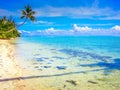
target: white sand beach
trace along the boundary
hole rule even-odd
[[[37,82],[39,80],[34,79],[36,80],[23,80],[21,77],[26,74],[27,75],[31,74],[30,73],[30,71],[28,74],[28,71],[26,71],[20,67],[19,68],[19,63],[17,61],[15,57],[15,49],[14,45],[10,44],[10,41],[6,40],[0,40],[0,90],[54,90],[49,87],[47,87],[47,88],[40,83],[40,82],[41,81]]]
[[[40,71],[34,71],[24,68],[20,66],[18,60],[16,60],[15,53],[16,52],[15,48],[13,44],[10,44],[10,41],[6,40],[0,40],[0,90],[89,90],[119,90],[120,87],[119,82],[120,78],[119,76],[119,72],[117,71],[114,73],[110,75],[106,76],[104,76],[100,73],[97,74],[94,72],[77,74],[73,73],[74,74],[65,74],[63,69],[63,71],[60,71],[52,69],[48,69],[44,71],[38,70]],[[62,76],[62,74],[48,75],[48,74],[50,71],[58,73],[64,73]],[[46,75],[42,75],[41,73],[43,73],[45,74],[46,71]]]

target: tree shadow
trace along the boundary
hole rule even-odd
[[[3,82],[17,80],[24,80],[29,79],[40,78],[53,77],[57,77],[67,75],[77,74],[90,72],[94,72],[99,71],[104,69],[94,69],[96,70],[91,70],[83,71],[73,72],[63,73],[51,75],[43,75],[29,76],[18,77],[12,78],[8,78],[0,79],[0,82]]]
[[[112,58],[111,56],[102,56],[98,54],[84,51],[78,50],[66,49],[63,49],[59,50],[59,51],[71,56],[72,57],[78,57],[84,59],[84,57],[89,57],[93,58],[93,59],[105,61]],[[85,59],[86,59],[87,58],[85,58]]]
[[[114,58],[114,63],[100,62],[92,64],[85,64],[79,65],[85,67],[89,66],[90,67],[94,67],[98,66],[101,67],[105,67],[101,69],[89,70],[83,71],[73,72],[63,73],[51,75],[43,75],[29,76],[18,77],[12,78],[8,78],[0,79],[0,82],[3,82],[17,80],[24,80],[28,79],[41,78],[51,77],[55,77],[67,75],[78,74],[83,73],[94,72],[101,71],[101,70],[105,72],[105,73],[109,71],[107,70],[114,70],[112,69],[119,70],[120,70],[120,58],[116,58],[115,60]]]

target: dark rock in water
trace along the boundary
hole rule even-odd
[[[38,69],[36,70],[42,71],[42,69]]]
[[[49,49],[52,50],[57,50],[55,49]]]
[[[37,58],[35,59],[39,62],[43,62],[44,61],[43,58]]]
[[[99,84],[97,82],[89,80],[88,82],[94,84]]]
[[[42,62],[46,59],[50,59],[47,57],[39,57],[41,58],[37,58],[35,59],[39,62]]]
[[[33,65],[39,64],[37,63],[33,63]]]
[[[38,50],[42,50],[44,49],[40,49]]]
[[[41,57],[44,59],[50,59],[47,57]]]
[[[54,56],[52,58],[60,59],[64,59],[64,57]]]
[[[39,63],[41,65],[44,63]]]
[[[111,74],[112,70],[108,70],[110,69],[104,71],[104,75],[108,75]]]
[[[54,51],[50,53],[55,53],[56,54],[58,52]]]
[[[104,58],[106,58],[109,59],[113,57],[109,56],[102,56]]]
[[[40,54],[36,54],[33,56],[40,56]]]
[[[65,85],[62,87],[65,88],[67,86]]]
[[[51,68],[51,66],[44,66],[44,68]]]
[[[75,86],[77,85],[76,81],[72,80],[66,80],[66,82],[68,82]]]
[[[39,68],[39,66],[35,66],[34,68]]]
[[[72,56],[73,57],[83,57],[83,58],[87,56],[88,56],[95,59],[101,60],[105,61],[104,60],[112,58],[113,57],[107,56],[103,56],[96,54],[88,52],[83,51],[79,51],[70,49],[62,49],[58,51],[63,52],[67,54]]]
[[[50,62],[54,62],[54,60],[49,60]]]
[[[57,66],[56,68],[60,70],[63,70],[67,68],[66,66]]]
[[[50,62],[46,63],[49,64],[53,64]]]

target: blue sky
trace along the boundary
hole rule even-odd
[[[90,35],[94,34],[110,35],[120,35],[120,1],[118,0],[0,0],[0,17],[4,16],[4,15],[9,17],[11,15],[15,17],[15,20],[18,24],[22,22],[24,20],[20,20],[20,11],[22,8],[23,10],[25,5],[30,4],[34,11],[36,11],[36,20],[33,24],[29,21],[24,25],[17,29],[21,31],[21,33],[34,34],[59,34],[75,34],[85,34]]]

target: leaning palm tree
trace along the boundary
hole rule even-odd
[[[0,19],[0,38],[6,39],[11,38],[19,37],[20,35],[21,34],[17,31],[16,27],[17,28],[24,24],[27,20],[28,19],[32,20],[30,21],[35,21],[35,17],[34,16],[35,12],[31,9],[30,5],[26,5],[28,6],[25,6],[25,10],[22,10],[21,12],[22,14],[21,19],[25,19],[23,23],[19,25],[16,25],[14,21],[14,18],[13,20],[11,16],[10,19],[6,18],[6,16],[4,16],[4,17]]]
[[[24,23],[28,20],[26,19],[30,19],[33,23],[35,20],[35,16],[34,18],[35,11],[33,11],[30,5],[26,5],[25,8],[25,10],[21,10],[21,15],[22,13],[21,19],[22,19],[26,18],[25,19],[23,23],[19,25],[16,25],[16,27],[9,30],[10,31],[8,31],[4,33],[8,33],[14,30],[14,29],[19,27],[23,25],[24,24],[26,24]]]
[[[24,24],[26,24],[24,23],[28,20],[26,19],[30,19],[33,23],[35,20],[35,16],[34,18],[35,11],[33,11],[30,5],[26,5],[28,6],[25,6],[25,10],[21,10],[22,15],[21,18],[21,19],[25,18],[24,22],[23,23],[18,26],[20,26]]]

